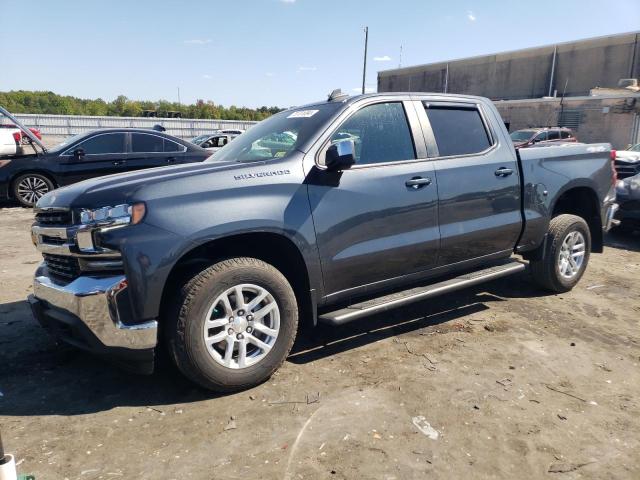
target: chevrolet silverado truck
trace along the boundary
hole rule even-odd
[[[528,269],[541,288],[562,293],[574,287],[585,271],[591,252],[603,251],[603,232],[610,227],[615,208],[615,179],[608,143],[516,150],[494,105],[488,99],[470,96],[410,93],[377,94],[349,97],[335,90],[326,101],[283,111],[257,124],[203,163],[112,175],[79,183],[50,192],[38,201],[31,238],[45,259],[35,273],[34,294],[28,298],[37,320],[60,339],[84,349],[106,355],[127,367],[151,373],[157,348],[166,347],[178,368],[198,385],[221,392],[248,388],[265,380],[285,361],[300,327],[319,323],[339,325],[393,308]]]

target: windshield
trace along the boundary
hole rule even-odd
[[[521,130],[510,133],[510,136],[513,142],[521,142],[529,140],[533,135],[536,132],[533,130]]]
[[[640,152],[640,143],[633,146],[628,149],[629,151]]]
[[[54,153],[59,152],[65,149],[70,145],[76,141],[88,135],[87,133],[80,133],[82,134],[77,134],[73,136],[66,138],[63,142],[52,148],[49,151]]]
[[[246,162],[261,161],[285,157],[306,142],[317,131],[318,127],[328,120],[335,113],[343,107],[343,103],[326,103],[280,112],[259,123],[251,128],[224,147],[206,161],[229,161]]]

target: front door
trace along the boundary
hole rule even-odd
[[[494,122],[501,121],[496,113],[483,106],[473,103],[441,103],[424,101],[421,117],[428,127],[425,135],[435,141],[437,147],[429,150],[437,153],[434,159],[439,194],[438,211],[441,240],[440,246],[439,265],[447,265],[488,256],[506,254],[514,248],[521,229],[520,181],[517,160],[512,148],[507,148],[510,139],[491,129],[485,115],[493,115]]]
[[[122,132],[114,132],[112,133],[98,133],[71,147],[61,154],[60,160],[62,166],[60,175],[63,186],[90,178],[126,171],[126,134]],[[84,155],[78,156],[73,153],[78,150],[82,150]]]
[[[315,167],[307,182],[311,207],[322,268],[326,295],[340,295],[356,289],[362,292],[373,289],[382,282],[431,268],[436,264],[439,240],[437,217],[437,188],[433,165],[427,158],[422,135],[417,135],[415,143],[407,117],[407,110],[415,120],[415,110],[412,102],[393,101],[366,105],[355,112],[336,129],[319,154],[321,163],[328,146],[339,141],[354,141],[356,148],[356,164],[343,172],[328,172]]]

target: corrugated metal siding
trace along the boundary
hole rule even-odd
[[[118,128],[128,127],[141,128],[151,128],[158,123],[167,129],[167,133],[182,138],[191,138],[201,134],[205,134],[217,129],[247,129],[258,122],[210,119],[177,119],[133,117],[80,116],[34,114],[14,114],[25,126],[37,128],[45,135],[57,135],[62,136],[73,135],[96,129],[113,127]],[[0,123],[8,123],[8,119],[1,118]]]

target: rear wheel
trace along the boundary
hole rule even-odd
[[[285,360],[291,348],[297,332],[298,312],[295,294],[285,277],[274,267],[258,259],[240,257],[221,261],[212,265],[188,281],[182,288],[180,297],[168,322],[167,332],[170,351],[177,366],[190,379],[206,388],[217,391],[234,391],[254,386],[266,380]]]
[[[39,199],[54,188],[53,182],[50,179],[43,175],[34,173],[30,173],[19,176],[13,183],[13,196],[20,204],[26,207],[34,207]]]
[[[565,292],[571,290],[578,282],[584,273],[588,263],[591,246],[591,239],[589,227],[584,219],[575,215],[563,214],[552,219],[549,226],[548,237],[541,258],[530,262],[531,270],[534,280],[542,287],[555,292]]]

